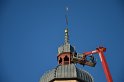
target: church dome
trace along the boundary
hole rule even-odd
[[[80,82],[94,82],[92,77],[87,71],[80,69],[75,66],[75,64],[71,63],[73,64],[63,65],[59,65],[55,68],[47,72],[41,77],[39,82],[54,82],[56,80],[68,80],[66,79],[71,80],[76,80]]]

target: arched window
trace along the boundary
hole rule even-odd
[[[69,64],[69,58],[70,57],[66,56],[64,58],[64,64]]]
[[[60,56],[59,63],[60,65],[62,62],[62,58]]]

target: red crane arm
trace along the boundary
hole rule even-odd
[[[100,57],[100,58],[104,71],[105,74],[108,82],[113,82],[112,77],[109,70],[108,65],[105,58],[104,53],[106,50],[106,48],[102,47],[98,47],[100,48],[95,48],[97,49],[89,52],[82,53],[87,56],[93,54],[97,54],[98,53]]]

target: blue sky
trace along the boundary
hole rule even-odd
[[[0,0],[0,82],[38,82],[42,74],[47,71],[54,68],[58,65],[57,62],[57,49],[64,41],[65,18],[65,6],[68,6],[69,8],[68,14],[69,26],[70,43],[75,46],[78,53],[82,53],[84,52],[93,50],[100,45],[104,45],[107,49],[105,56],[109,66],[114,82],[121,82],[124,80],[123,75],[124,63],[123,65],[124,54],[123,56],[124,46],[123,48],[124,42],[124,1],[122,0]],[[77,65],[78,67],[88,71],[94,78],[94,82],[107,82],[104,74],[100,60],[98,55],[96,55],[97,60],[97,64],[95,68],[90,67]]]

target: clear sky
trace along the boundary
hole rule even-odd
[[[69,26],[70,43],[75,46],[78,53],[82,53],[84,52],[93,50],[100,45],[104,45],[107,49],[105,56],[109,66],[114,82],[123,82],[124,78],[123,79],[124,70],[123,72],[124,66],[123,62],[124,60],[124,22],[124,0],[0,0],[0,82],[38,82],[42,74],[47,71],[54,68],[58,65],[57,62],[57,49],[64,41],[65,18],[65,6],[68,6],[69,8],[68,14]],[[107,82],[98,55],[96,55],[97,60],[97,64],[95,68],[86,66],[85,67],[78,65],[78,67],[88,71],[94,78],[95,82]]]

